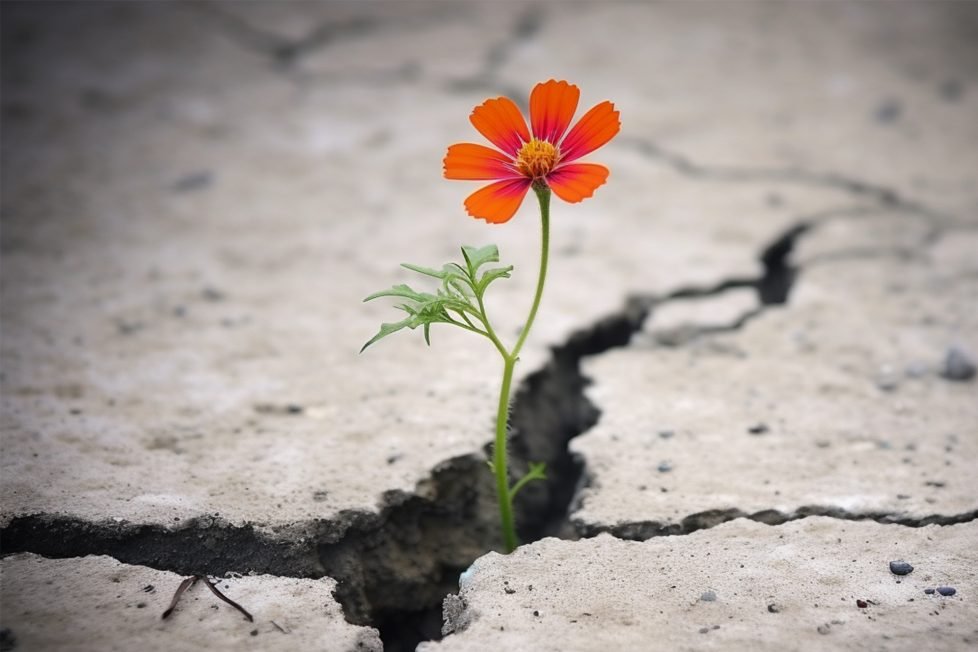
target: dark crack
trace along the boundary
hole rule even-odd
[[[36,514],[13,518],[0,532],[2,555],[29,552],[51,558],[67,558],[91,555],[108,555],[121,562],[189,575],[224,575],[229,572],[254,572],[293,577],[321,577],[323,573],[313,543],[303,543],[321,538],[337,538],[345,528],[341,522],[314,522],[288,529],[277,535],[262,532],[251,525],[236,526],[220,519],[201,518],[188,521],[172,528],[156,525],[141,525],[111,521],[91,522],[72,516]]]
[[[602,525],[578,521],[574,525],[581,537],[590,538],[602,533],[608,533],[620,539],[643,541],[654,537],[684,535],[700,530],[712,528],[732,520],[743,518],[773,526],[813,516],[825,516],[840,520],[859,521],[872,521],[884,524],[893,524],[916,528],[932,525],[944,526],[970,522],[978,519],[978,510],[952,515],[933,514],[919,517],[908,517],[886,512],[855,512],[832,506],[808,505],[787,513],[773,509],[763,510],[751,513],[735,508],[709,510],[689,515],[677,522],[668,522],[651,520],[628,522],[611,525]]]

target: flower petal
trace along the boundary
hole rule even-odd
[[[522,176],[513,166],[513,160],[500,152],[491,148],[476,144],[466,143],[460,143],[449,146],[443,162],[445,178],[460,180],[482,180],[514,178]]]
[[[547,177],[547,183],[555,194],[562,199],[570,203],[576,203],[586,198],[591,197],[596,189],[605,183],[609,175],[609,170],[602,165],[594,164],[579,163],[560,166]]]
[[[531,179],[525,178],[519,178],[500,181],[484,187],[469,196],[465,201],[465,206],[469,215],[476,218],[483,219],[490,223],[503,223],[509,220],[515,214],[532,183]]]
[[[490,99],[475,108],[470,116],[470,121],[479,132],[504,152],[512,156],[516,155],[523,143],[530,140],[530,135],[523,117],[519,109],[513,101],[504,97]]]
[[[579,158],[597,149],[606,143],[620,131],[620,115],[611,102],[605,101],[590,109],[574,126],[560,145],[562,162],[568,162]]]
[[[537,139],[544,140],[556,145],[569,126],[577,107],[580,92],[577,86],[572,85],[565,81],[556,81],[552,79],[547,82],[538,84],[533,88],[530,98],[530,115],[533,134]]]

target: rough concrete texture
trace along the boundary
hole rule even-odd
[[[572,450],[583,458],[590,483],[572,517],[581,532],[609,529],[623,536],[643,538],[661,531],[687,531],[744,513],[768,522],[810,513],[830,513],[847,517],[919,522],[973,519],[978,512],[978,480],[969,470],[978,458],[978,392],[974,383],[945,379],[942,369],[948,349],[978,350],[978,313],[973,309],[978,292],[978,266],[962,252],[976,250],[978,239],[974,233],[950,233],[910,257],[888,254],[829,261],[827,249],[820,263],[804,264],[788,305],[767,310],[736,331],[698,340],[680,350],[645,341],[594,359],[584,370],[595,382],[589,394],[602,414],[598,426],[572,442]]]
[[[431,652],[519,649],[574,651],[615,649],[724,650],[878,650],[967,649],[978,643],[978,574],[973,544],[978,533],[975,523],[912,529],[903,526],[847,522],[824,517],[812,517],[779,526],[770,526],[741,519],[684,537],[662,537],[643,542],[624,541],[605,535],[577,542],[545,538],[506,557],[493,554],[481,558],[463,579],[460,592],[446,601],[446,628],[458,630],[439,643],[425,643],[418,649]],[[910,575],[898,576],[890,572],[889,561],[907,561],[914,567]],[[956,589],[948,598],[934,591],[938,587]]]
[[[332,595],[336,583],[331,579],[307,580],[257,575],[219,579],[217,584],[222,593],[245,608],[254,619],[248,622],[239,611],[221,601],[200,582],[186,591],[166,621],[160,618],[170,605],[174,593],[185,578],[173,573],[123,564],[108,557],[50,560],[27,553],[5,557],[0,564],[2,575],[4,650],[40,650],[103,651],[110,650],[185,651],[208,649],[285,650],[371,650],[378,652],[383,648],[375,630],[348,624]]]
[[[482,140],[466,121],[473,106],[497,94],[522,101],[537,81],[564,77],[582,87],[581,109],[608,98],[622,111],[623,133],[589,159],[611,167],[610,183],[580,205],[554,201],[551,268],[540,316],[520,362],[512,446],[515,462],[547,461],[551,480],[528,487],[517,505],[526,538],[608,531],[636,538],[709,526],[743,512],[771,522],[815,512],[918,524],[974,519],[975,403],[975,234],[978,223],[978,43],[969,28],[978,17],[975,3],[626,3],[412,2],[3,3],[1,230],[0,518],[4,550],[66,557],[99,554],[178,573],[238,571],[339,579],[336,596],[350,621],[377,625],[391,650],[433,634],[396,634],[436,606],[475,557],[498,545],[491,483],[482,459],[492,432],[499,366],[488,344],[435,326],[429,351],[418,333],[398,334],[359,356],[360,345],[396,314],[389,305],[359,303],[367,294],[413,278],[398,263],[440,264],[458,255],[458,245],[496,243],[516,274],[496,284],[490,307],[502,333],[513,339],[535,284],[538,224],[530,201],[510,224],[494,228],[466,217],[461,202],[478,184],[443,181],[440,164],[448,143]]]

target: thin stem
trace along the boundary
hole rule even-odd
[[[530,482],[537,479],[542,479],[541,476],[527,473],[509,489],[510,497],[511,502],[515,498],[519,491]]]
[[[447,323],[457,326],[465,330],[484,336],[488,338],[489,337],[487,333],[473,326],[466,325],[466,324],[456,320],[449,317]]]
[[[507,430],[509,414],[509,401],[513,374],[519,353],[528,336],[536,316],[541,300],[547,272],[549,248],[549,210],[551,190],[543,183],[535,183],[533,187],[540,203],[542,229],[540,270],[533,302],[526,322],[512,351],[508,353],[490,326],[486,317],[483,321],[487,331],[487,335],[493,342],[503,357],[504,365],[497,415],[493,469],[496,476],[497,493],[505,548],[507,553],[512,552],[517,546],[518,542],[515,527],[512,502],[515,494],[529,480],[525,478],[510,489],[508,478],[507,445]],[[477,297],[480,309],[485,317],[485,309],[481,295]]]
[[[504,359],[511,357],[509,353],[496,334],[489,321],[486,311],[483,298],[481,294],[476,295],[480,313],[479,318],[486,329],[486,335],[493,343]]]
[[[510,355],[515,360],[518,356],[520,351],[527,338],[535,319],[541,300],[547,273],[549,250],[549,212],[551,192],[547,185],[534,183],[533,188],[537,195],[540,204],[542,232],[541,243],[541,254],[539,275],[534,299],[526,322]]]
[[[508,478],[507,447],[507,426],[508,422],[510,390],[515,363],[515,359],[504,355],[504,363],[503,376],[498,405],[493,467],[496,477],[497,493],[505,548],[507,553],[514,551],[517,543]]]

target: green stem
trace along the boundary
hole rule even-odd
[[[542,229],[540,269],[534,299],[526,322],[512,351],[507,353],[487,322],[486,326],[489,338],[494,341],[504,360],[503,376],[497,414],[493,469],[496,476],[497,493],[505,548],[507,553],[512,552],[518,545],[513,514],[512,497],[522,485],[518,482],[512,491],[509,487],[507,453],[507,430],[511,387],[513,374],[519,353],[526,340],[534,322],[541,300],[546,277],[549,253],[549,210],[551,191],[545,183],[534,183],[533,188],[540,203]],[[479,297],[480,309],[485,313],[481,297]]]
[[[504,359],[503,377],[498,406],[493,468],[496,476],[497,494],[501,518],[502,530],[506,552],[512,552],[517,547],[517,540],[512,509],[512,503],[509,488],[507,454],[507,429],[510,391],[515,362],[514,358],[507,356]]]
[[[528,336],[534,322],[541,300],[547,272],[549,252],[549,211],[551,192],[547,185],[534,183],[533,188],[537,195],[540,205],[542,230],[540,267],[535,296],[526,322],[510,355],[514,359],[518,358],[519,353]]]

